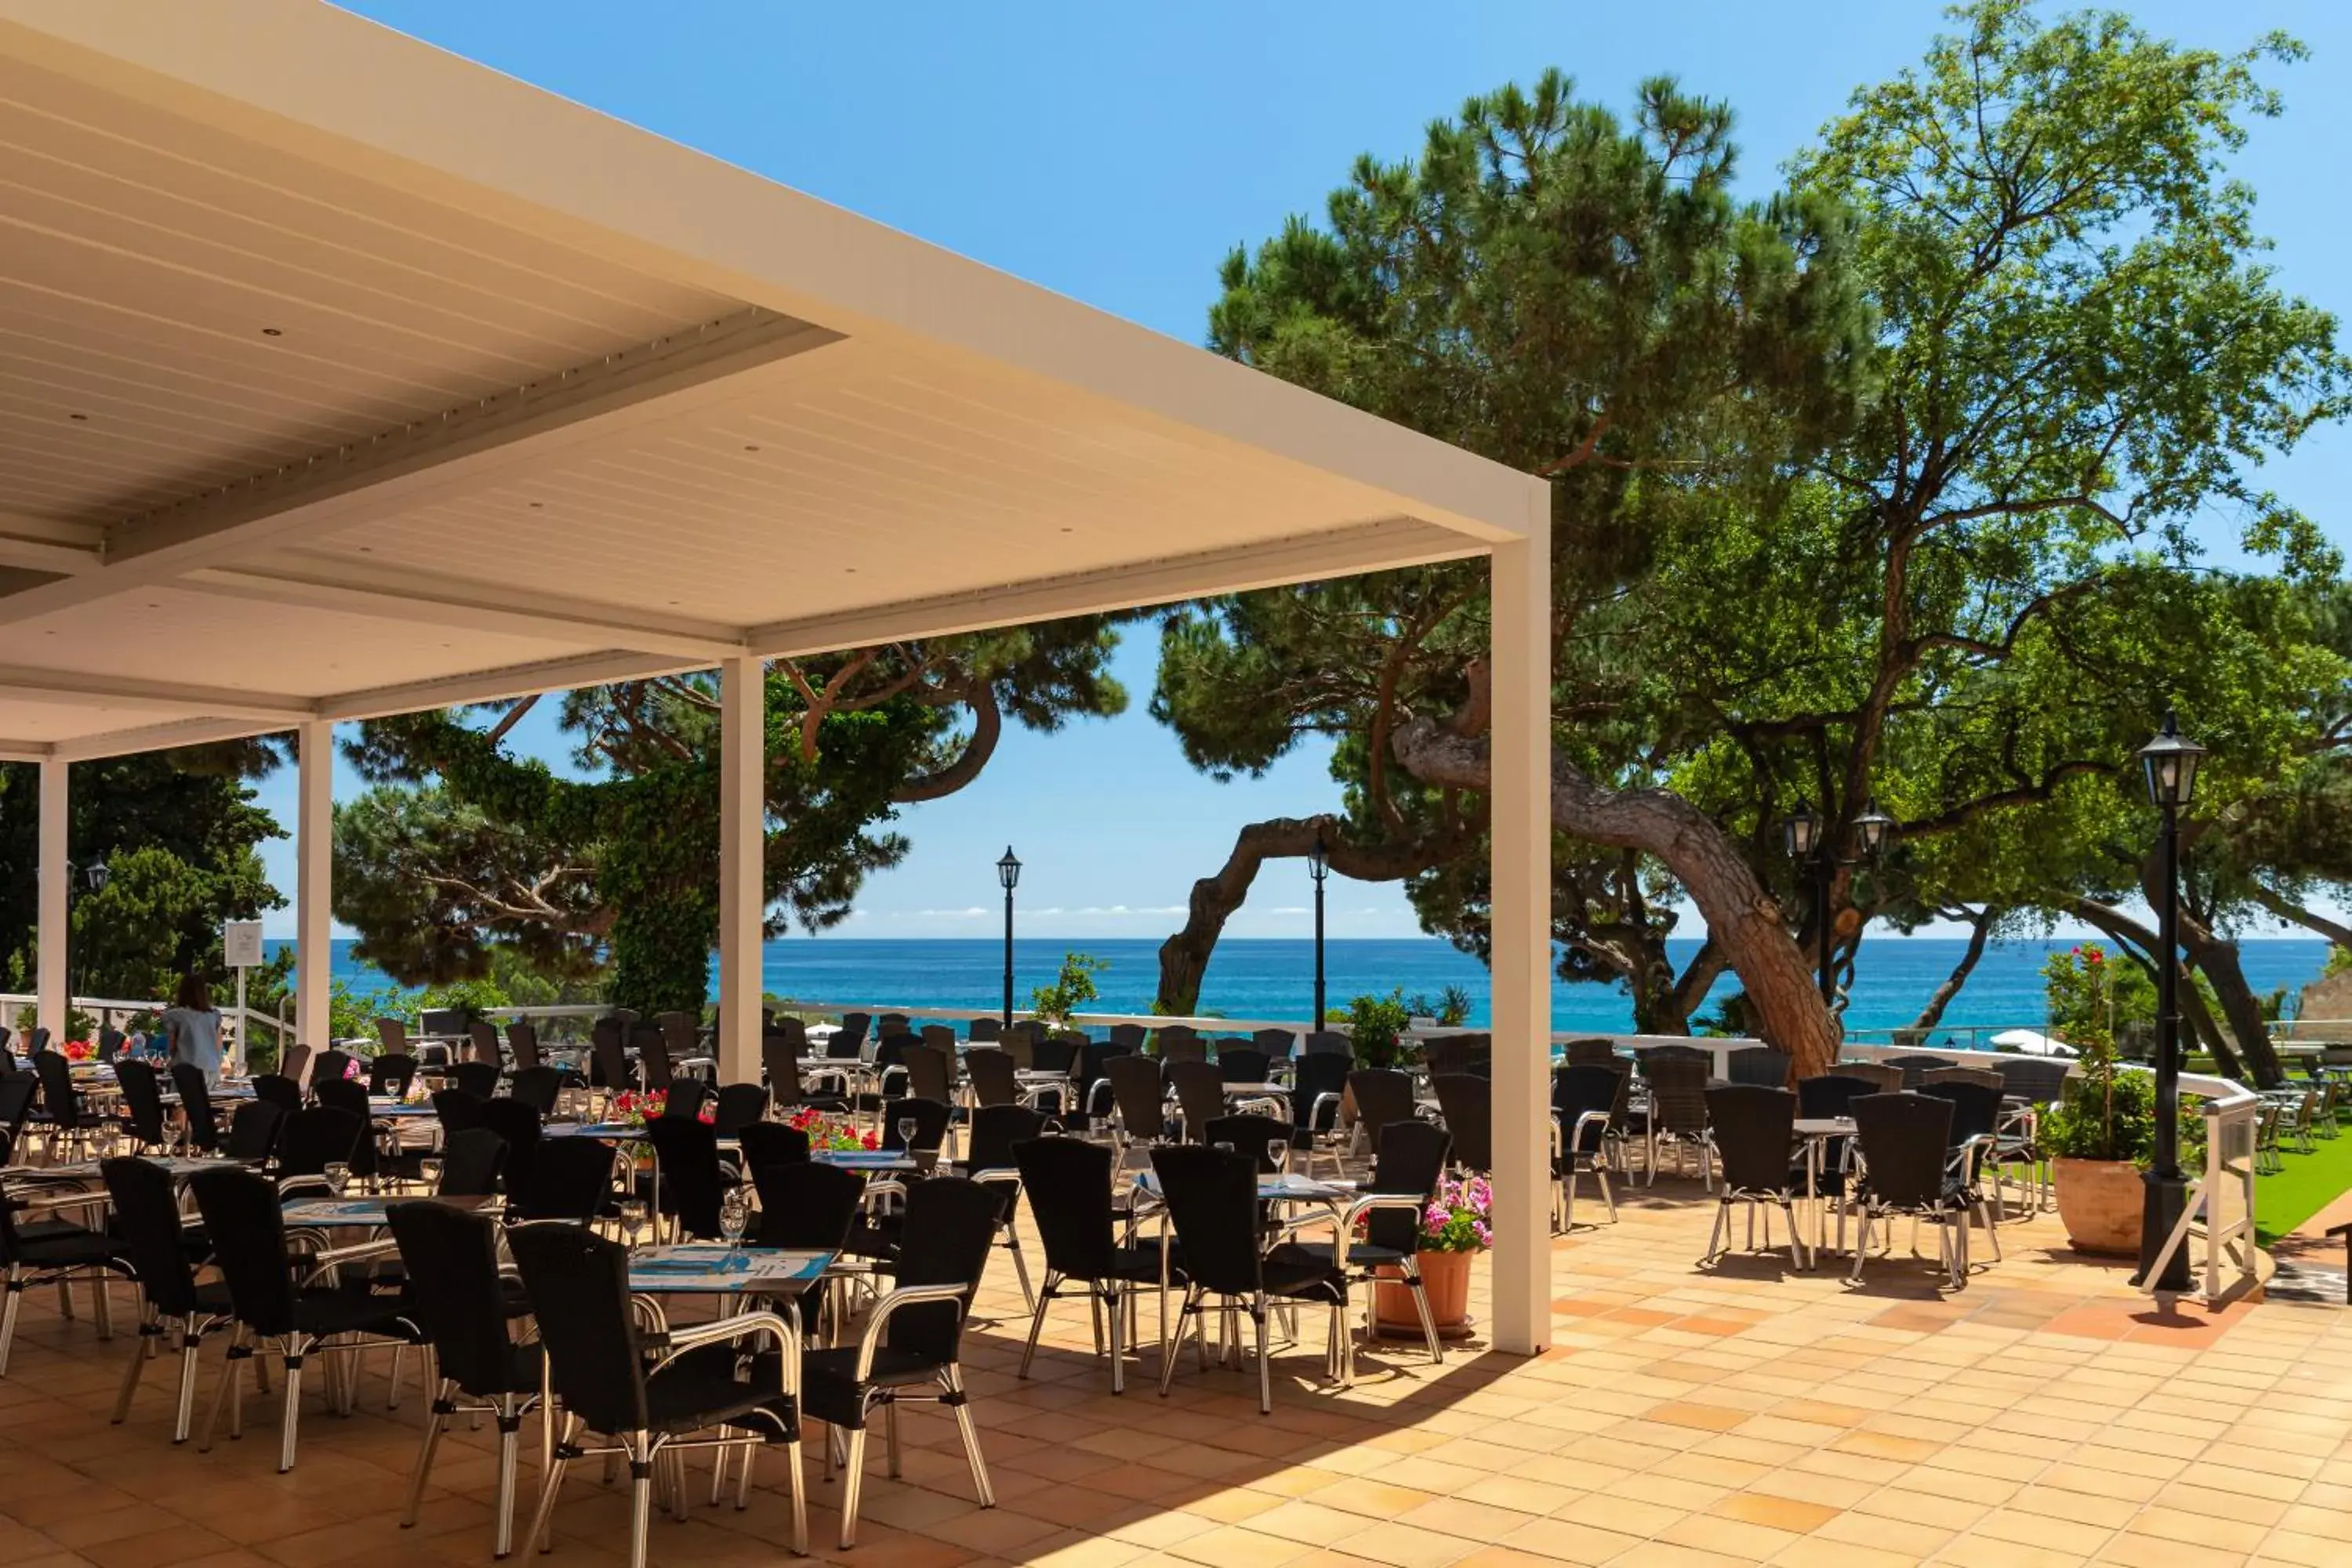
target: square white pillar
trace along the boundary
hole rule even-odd
[[[717,1050],[720,1083],[759,1082],[764,914],[765,772],[764,663],[757,658],[733,658],[721,663],[719,907],[719,993],[717,1013]]]
[[[1534,1354],[1548,1347],[1550,1330],[1551,1270],[1549,1134],[1550,1014],[1550,560],[1548,510],[1538,510],[1527,541],[1496,546],[1491,555],[1492,697],[1490,822],[1493,1020],[1494,1343],[1507,1353]]]
[[[70,966],[69,763],[47,756],[40,761],[37,836],[39,858],[37,900],[37,1025],[48,1030],[51,1045],[59,1047],[66,1041]]]
[[[333,722],[310,720],[298,728],[297,893],[297,946],[296,1018],[298,1041],[320,1050],[331,1045],[332,788]]]

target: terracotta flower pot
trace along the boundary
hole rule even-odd
[[[2082,1252],[2136,1257],[2139,1250],[2145,1187],[2140,1168],[2135,1162],[2062,1158],[2054,1161],[2055,1196],[2061,1220],[2074,1247]]]
[[[1433,1323],[1442,1337],[1465,1338],[1472,1331],[1467,1305],[1472,1252],[1422,1251],[1415,1258]],[[1384,1268],[1375,1286],[1375,1317],[1381,1332],[1417,1337],[1423,1330],[1412,1293],[1398,1272]]]

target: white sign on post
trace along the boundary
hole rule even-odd
[[[246,1057],[246,970],[264,963],[262,929],[260,921],[225,921],[222,934],[225,963],[236,971],[235,1068],[242,1072]]]
[[[232,921],[225,922],[222,934],[226,965],[234,968],[256,967],[264,963],[262,929],[260,921]]]

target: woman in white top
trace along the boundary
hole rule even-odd
[[[189,973],[179,984],[173,1005],[163,1014],[162,1021],[169,1044],[169,1060],[173,1063],[187,1062],[201,1068],[209,1087],[217,1087],[222,1078],[221,1016],[212,1002],[208,984],[199,973]]]

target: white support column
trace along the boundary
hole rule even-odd
[[[1491,558],[1492,691],[1490,829],[1494,1070],[1495,1246],[1493,1255],[1494,1343],[1507,1353],[1534,1354],[1549,1347],[1552,1295],[1549,1173],[1550,861],[1550,560],[1548,511],[1537,511],[1529,540],[1496,547]]]
[[[37,995],[37,1026],[48,1029],[51,1045],[60,1046],[66,1041],[68,1005],[70,942],[69,897],[70,892],[68,762],[47,756],[39,763]]]
[[[762,996],[762,931],[764,913],[765,765],[764,664],[756,658],[730,658],[721,663],[721,696],[717,1042],[720,1083],[760,1082],[761,1006]]]
[[[300,723],[298,732],[297,896],[297,1041],[320,1051],[331,1044],[331,870],[333,723],[328,720]]]

